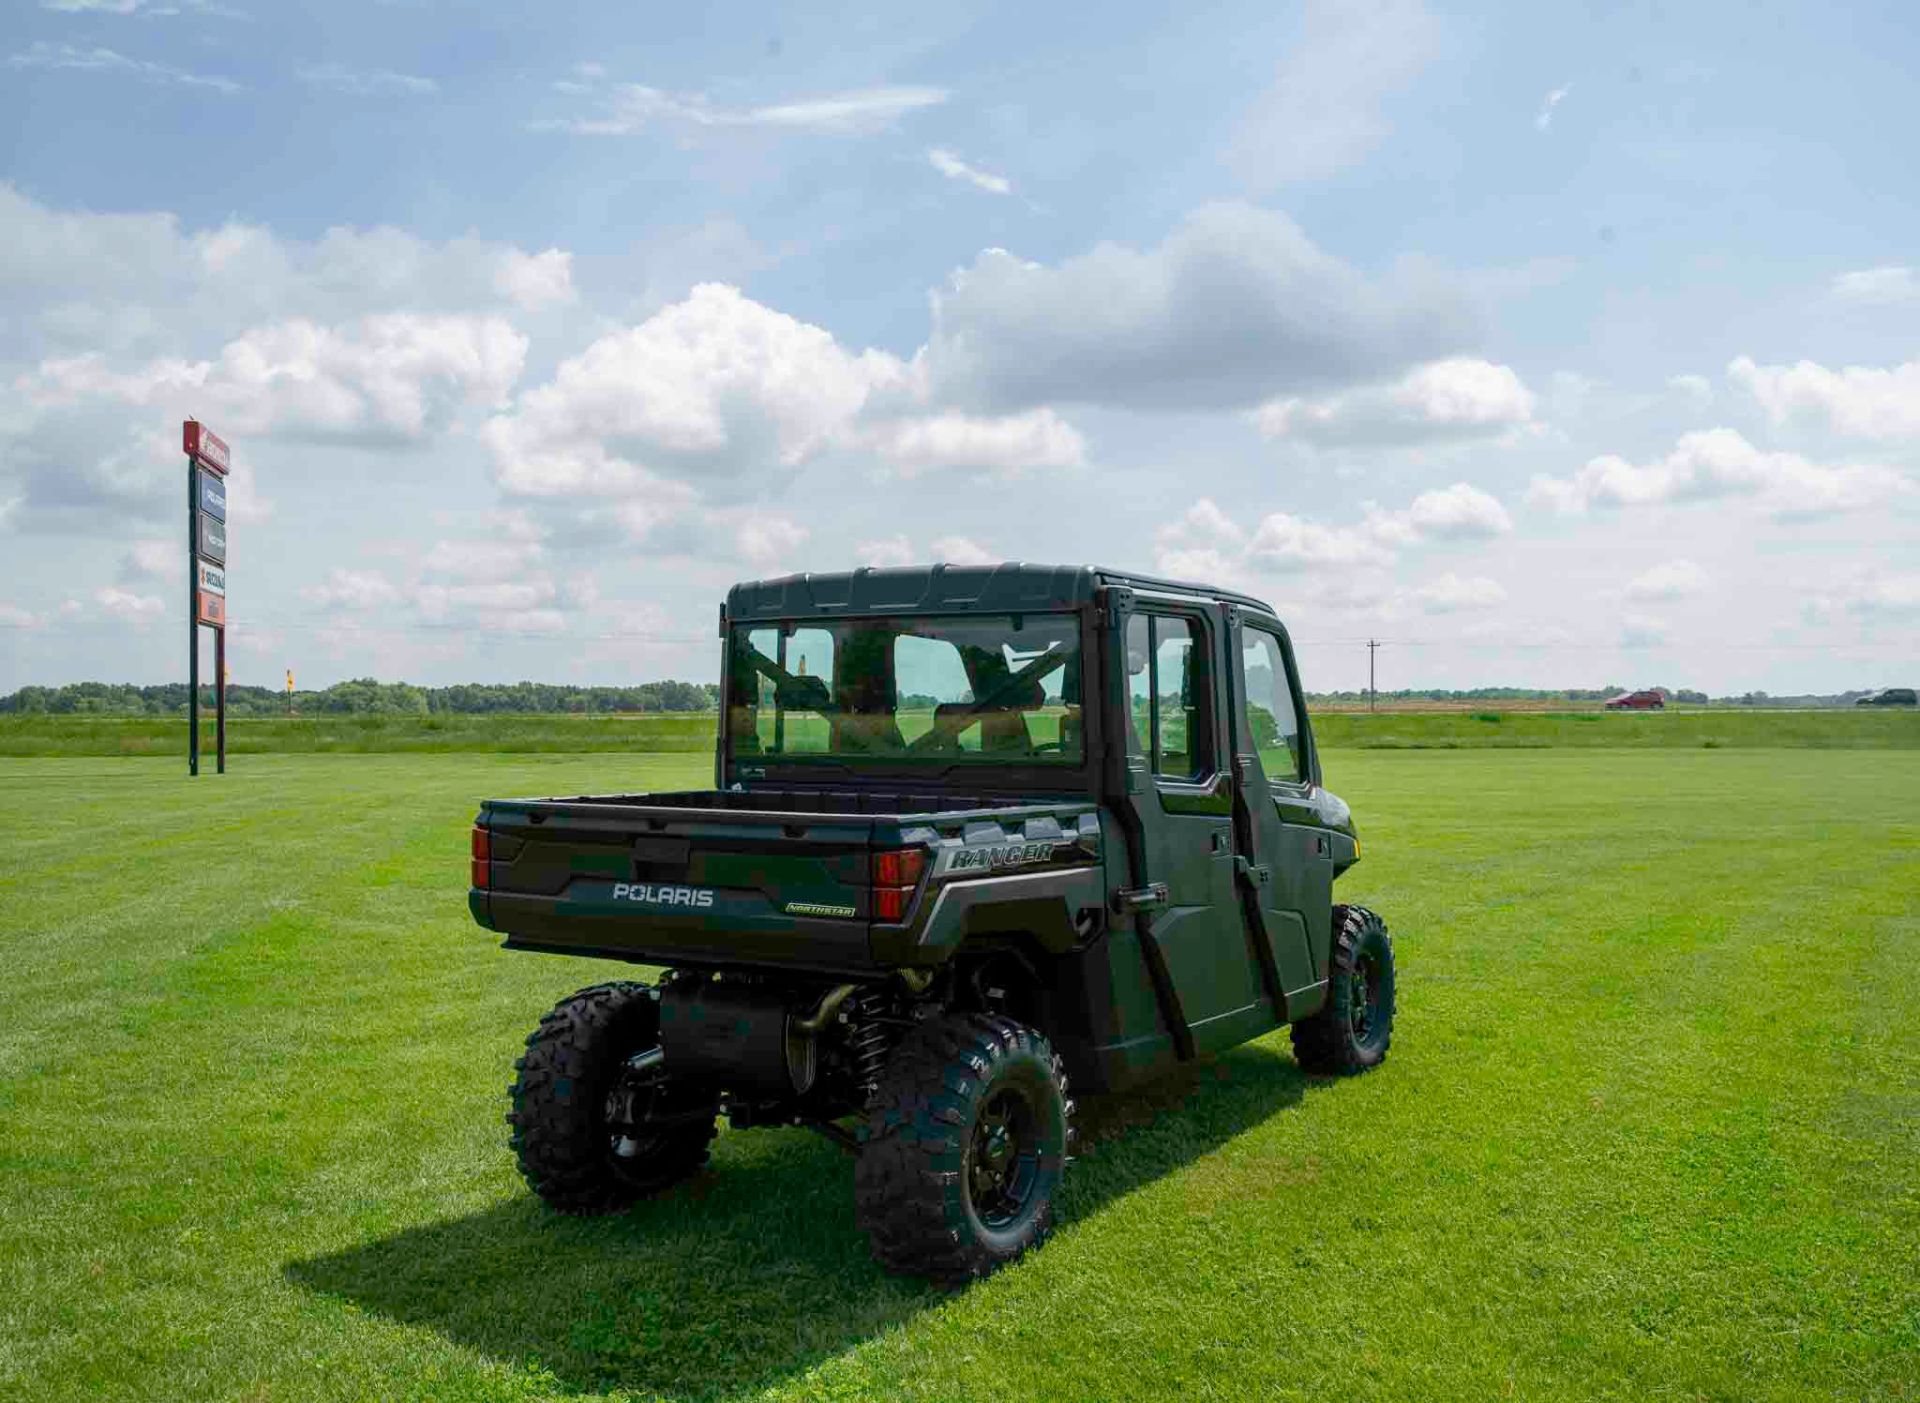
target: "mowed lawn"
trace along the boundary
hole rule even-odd
[[[616,1220],[566,1221],[545,1213],[517,1181],[504,1142],[504,1089],[523,1035],[552,1001],[619,968],[501,951],[464,913],[466,829],[479,797],[699,783],[706,759],[625,755],[243,756],[226,777],[187,781],[177,760],[0,760],[0,1398],[784,1397],[985,1399],[1910,1398],[1920,1392],[1920,752],[1767,750],[1330,752],[1329,777],[1361,820],[1366,857],[1340,890],[1383,911],[1399,942],[1400,1016],[1388,1065],[1357,1081],[1306,1080],[1279,1035],[1240,1049],[1146,1097],[1087,1108],[1090,1145],[1070,1175],[1061,1230],[1041,1254],[991,1280],[951,1294],[882,1275],[854,1230],[845,1154],[804,1131],[725,1133],[700,1180]]]

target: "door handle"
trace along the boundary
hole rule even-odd
[[[1113,895],[1112,904],[1117,912],[1137,912],[1151,910],[1166,905],[1169,898],[1167,884],[1156,882],[1141,888],[1116,890]]]

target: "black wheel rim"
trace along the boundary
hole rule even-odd
[[[1348,1012],[1350,1035],[1357,1045],[1365,1046],[1369,1043],[1380,1022],[1380,991],[1381,973],[1377,959],[1370,954],[1364,954],[1357,959],[1349,978]]]
[[[1039,1109],[1028,1087],[1008,1084],[991,1091],[971,1132],[963,1175],[975,1213],[990,1231],[1003,1231],[1021,1221],[1031,1209],[1040,1175]]]

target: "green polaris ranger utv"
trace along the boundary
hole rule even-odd
[[[1387,1055],[1395,1002],[1389,932],[1370,910],[1333,903],[1332,884],[1360,855],[1348,806],[1324,788],[1287,632],[1269,607],[1247,596],[1098,568],[1006,564],[803,575],[735,586],[721,611],[725,687],[712,790],[486,801],[473,829],[471,912],[508,947],[664,967],[656,982],[615,981],[582,990],[542,1018],[519,1062],[509,1120],[521,1172],[539,1196],[564,1213],[612,1213],[699,1170],[723,1114],[732,1127],[809,1125],[854,1153],[857,1218],[884,1266],[946,1280],[984,1275],[1042,1240],[1073,1148],[1073,1091],[1115,1091],[1289,1023],[1296,1058],[1314,1073],[1360,1072]]]

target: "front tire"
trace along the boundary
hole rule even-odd
[[[652,990],[642,983],[620,981],[582,989],[553,1008],[529,1037],[511,1089],[511,1144],[526,1182],[551,1207],[563,1213],[586,1215],[616,1212],[695,1173],[706,1161],[716,1130],[717,1098],[710,1093],[674,1085],[659,1056],[658,1006]]]
[[[890,1061],[866,1119],[856,1170],[856,1215],[877,1260],[889,1270],[952,1282],[980,1278],[1043,1242],[1053,1226],[1053,1201],[1070,1155],[1072,1109],[1062,1064],[1044,1035],[1019,1023],[995,1015],[954,1015],[931,1021],[907,1035]]]
[[[1395,977],[1392,939],[1380,917],[1362,906],[1334,906],[1328,999],[1319,1011],[1292,1025],[1291,1036],[1296,1060],[1308,1072],[1345,1076],[1379,1066],[1389,1051],[1395,1007]]]

